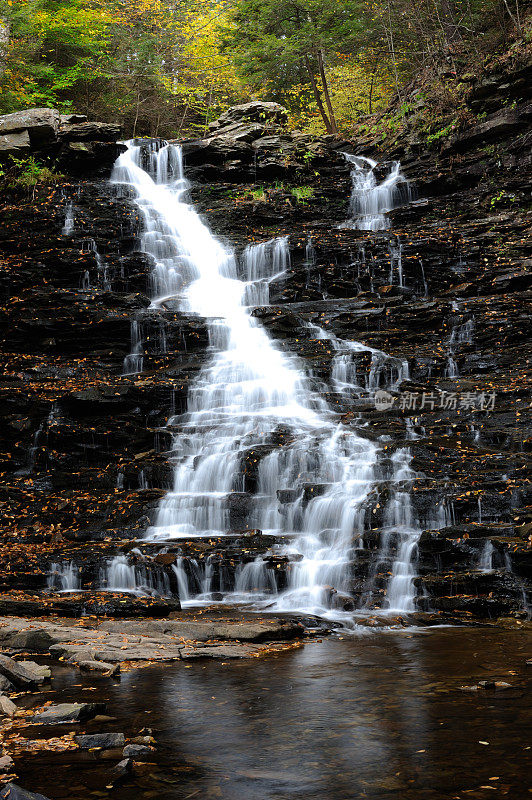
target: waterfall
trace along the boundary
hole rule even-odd
[[[179,430],[172,445],[173,486],[160,503],[155,523],[146,531],[151,541],[223,536],[233,531],[258,529],[277,538],[275,553],[288,561],[285,588],[278,592],[275,573],[262,558],[237,567],[233,597],[270,597],[269,607],[341,617],[334,600],[349,593],[355,541],[361,548],[370,495],[375,484],[375,468],[379,446],[342,424],[311,381],[297,358],[278,348],[247,307],[269,302],[269,282],[287,271],[291,260],[286,237],[248,246],[239,258],[213,236],[185,199],[187,189],[179,148],[164,143],[133,140],[116,162],[112,181],[131,187],[143,221],[142,250],[154,256],[152,307],[172,308],[207,319],[211,356],[190,385],[186,412],[169,418],[170,430]],[[407,363],[355,342],[344,342],[318,329],[340,352],[333,366],[333,381],[340,392],[373,391],[378,387],[395,388],[408,374]],[[395,609],[409,610],[413,603],[414,526],[408,518],[408,501],[396,493],[398,509],[395,522],[402,544],[390,585]],[[213,591],[222,593],[228,589],[219,560],[210,556],[200,565],[192,559],[177,559],[174,570],[182,599],[211,600]],[[124,557],[117,557],[108,570],[107,585],[131,589],[138,585],[138,576]],[[259,460],[256,492],[251,496],[243,492],[243,459],[248,452],[260,446],[267,451]],[[357,387],[355,356],[362,351],[371,352],[372,364],[366,388]],[[396,479],[405,482],[405,473],[406,456],[397,464]],[[394,166],[392,184],[404,186],[405,180]],[[378,201],[379,214],[384,214],[385,203]],[[286,433],[279,445],[279,431]]]
[[[62,235],[66,236],[70,236],[74,229],[74,210],[73,203],[70,199],[66,204],[65,213],[65,219],[64,224],[61,231]]]
[[[125,592],[135,594],[157,594],[167,596],[171,594],[169,577],[160,570],[155,571],[144,565],[137,566],[130,564],[127,557],[123,554],[119,554],[112,559],[108,560],[106,566],[100,570],[99,581],[101,590]]]
[[[401,485],[394,492],[386,512],[386,521],[398,537],[397,556],[392,567],[392,574],[387,587],[387,605],[390,610],[402,612],[414,611],[415,590],[414,579],[416,574],[415,563],[417,552],[417,543],[422,532],[420,526],[414,518],[410,494],[403,485],[414,480],[415,474],[410,466],[411,454],[409,448],[403,448],[393,453],[392,460],[394,470],[392,483]]]
[[[486,539],[486,541],[480,555],[477,568],[478,569],[483,572],[488,572],[493,569],[493,565],[494,547],[490,539]]]
[[[391,162],[387,175],[379,180],[376,173],[379,166],[374,160],[365,157],[343,154],[351,166],[352,192],[350,202],[351,219],[341,226],[364,230],[375,231],[389,229],[390,223],[387,213],[410,202],[412,198],[412,192],[408,182],[401,172],[399,162]]]
[[[70,562],[60,563],[55,562],[51,564],[48,574],[47,581],[47,587],[52,590],[69,591],[75,591],[81,589],[81,584],[78,567],[71,560]]]
[[[142,329],[140,323],[136,320],[132,320],[130,337],[131,341],[131,352],[124,358],[123,371],[123,375],[133,375],[142,372],[143,366],[143,351]]]

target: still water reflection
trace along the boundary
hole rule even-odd
[[[70,754],[27,757],[19,766],[20,783],[55,800],[66,798],[111,797],[121,800],[133,798],[259,800],[386,798],[397,800],[510,797],[514,800],[531,796],[526,782],[528,758],[526,680],[526,640],[524,632],[442,628],[429,631],[373,633],[364,637],[308,643],[304,648],[263,659],[236,663],[200,662],[187,666],[152,667],[124,674],[120,683],[90,682],[99,690],[82,694],[107,700],[109,713],[118,717],[114,723],[88,723],[86,731],[121,730],[131,736],[144,726],[152,727],[159,743],[157,762],[121,788],[105,789],[109,765]],[[512,690],[467,692],[458,688],[490,677],[513,684]],[[79,674],[65,672],[54,684],[64,698],[79,698]]]

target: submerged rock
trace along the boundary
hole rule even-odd
[[[62,703],[64,704],[52,705],[37,714],[33,717],[33,722],[46,725],[73,722],[84,722],[105,711],[106,707],[105,703]]]

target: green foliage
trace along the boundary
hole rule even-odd
[[[15,187],[34,188],[38,185],[50,185],[59,181],[63,176],[49,167],[38,162],[33,156],[19,159],[12,156],[10,158],[13,165],[12,177],[9,181],[10,185]],[[9,176],[9,173],[4,172],[3,176]]]
[[[293,187],[290,191],[291,195],[295,197],[298,202],[305,203],[309,200],[313,198],[315,193],[313,187],[307,186],[302,186],[298,187]]]

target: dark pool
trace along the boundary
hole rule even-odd
[[[116,722],[84,725],[85,731],[120,730],[130,736],[147,725],[153,729],[159,744],[157,763],[120,788],[106,789],[109,764],[72,753],[26,756],[16,761],[20,784],[58,800],[62,798],[184,798],[236,800],[266,800],[372,798],[402,800],[451,800],[455,798],[531,798],[527,778],[531,749],[527,694],[526,637],[523,631],[457,628],[441,628],[414,632],[371,632],[364,636],[310,642],[301,649],[247,662],[200,662],[186,666],[151,667],[123,674],[120,683],[84,678],[85,692],[79,686],[79,673],[64,668],[56,679],[49,699],[103,698]],[[464,692],[459,687],[492,677],[512,684],[512,690]]]

